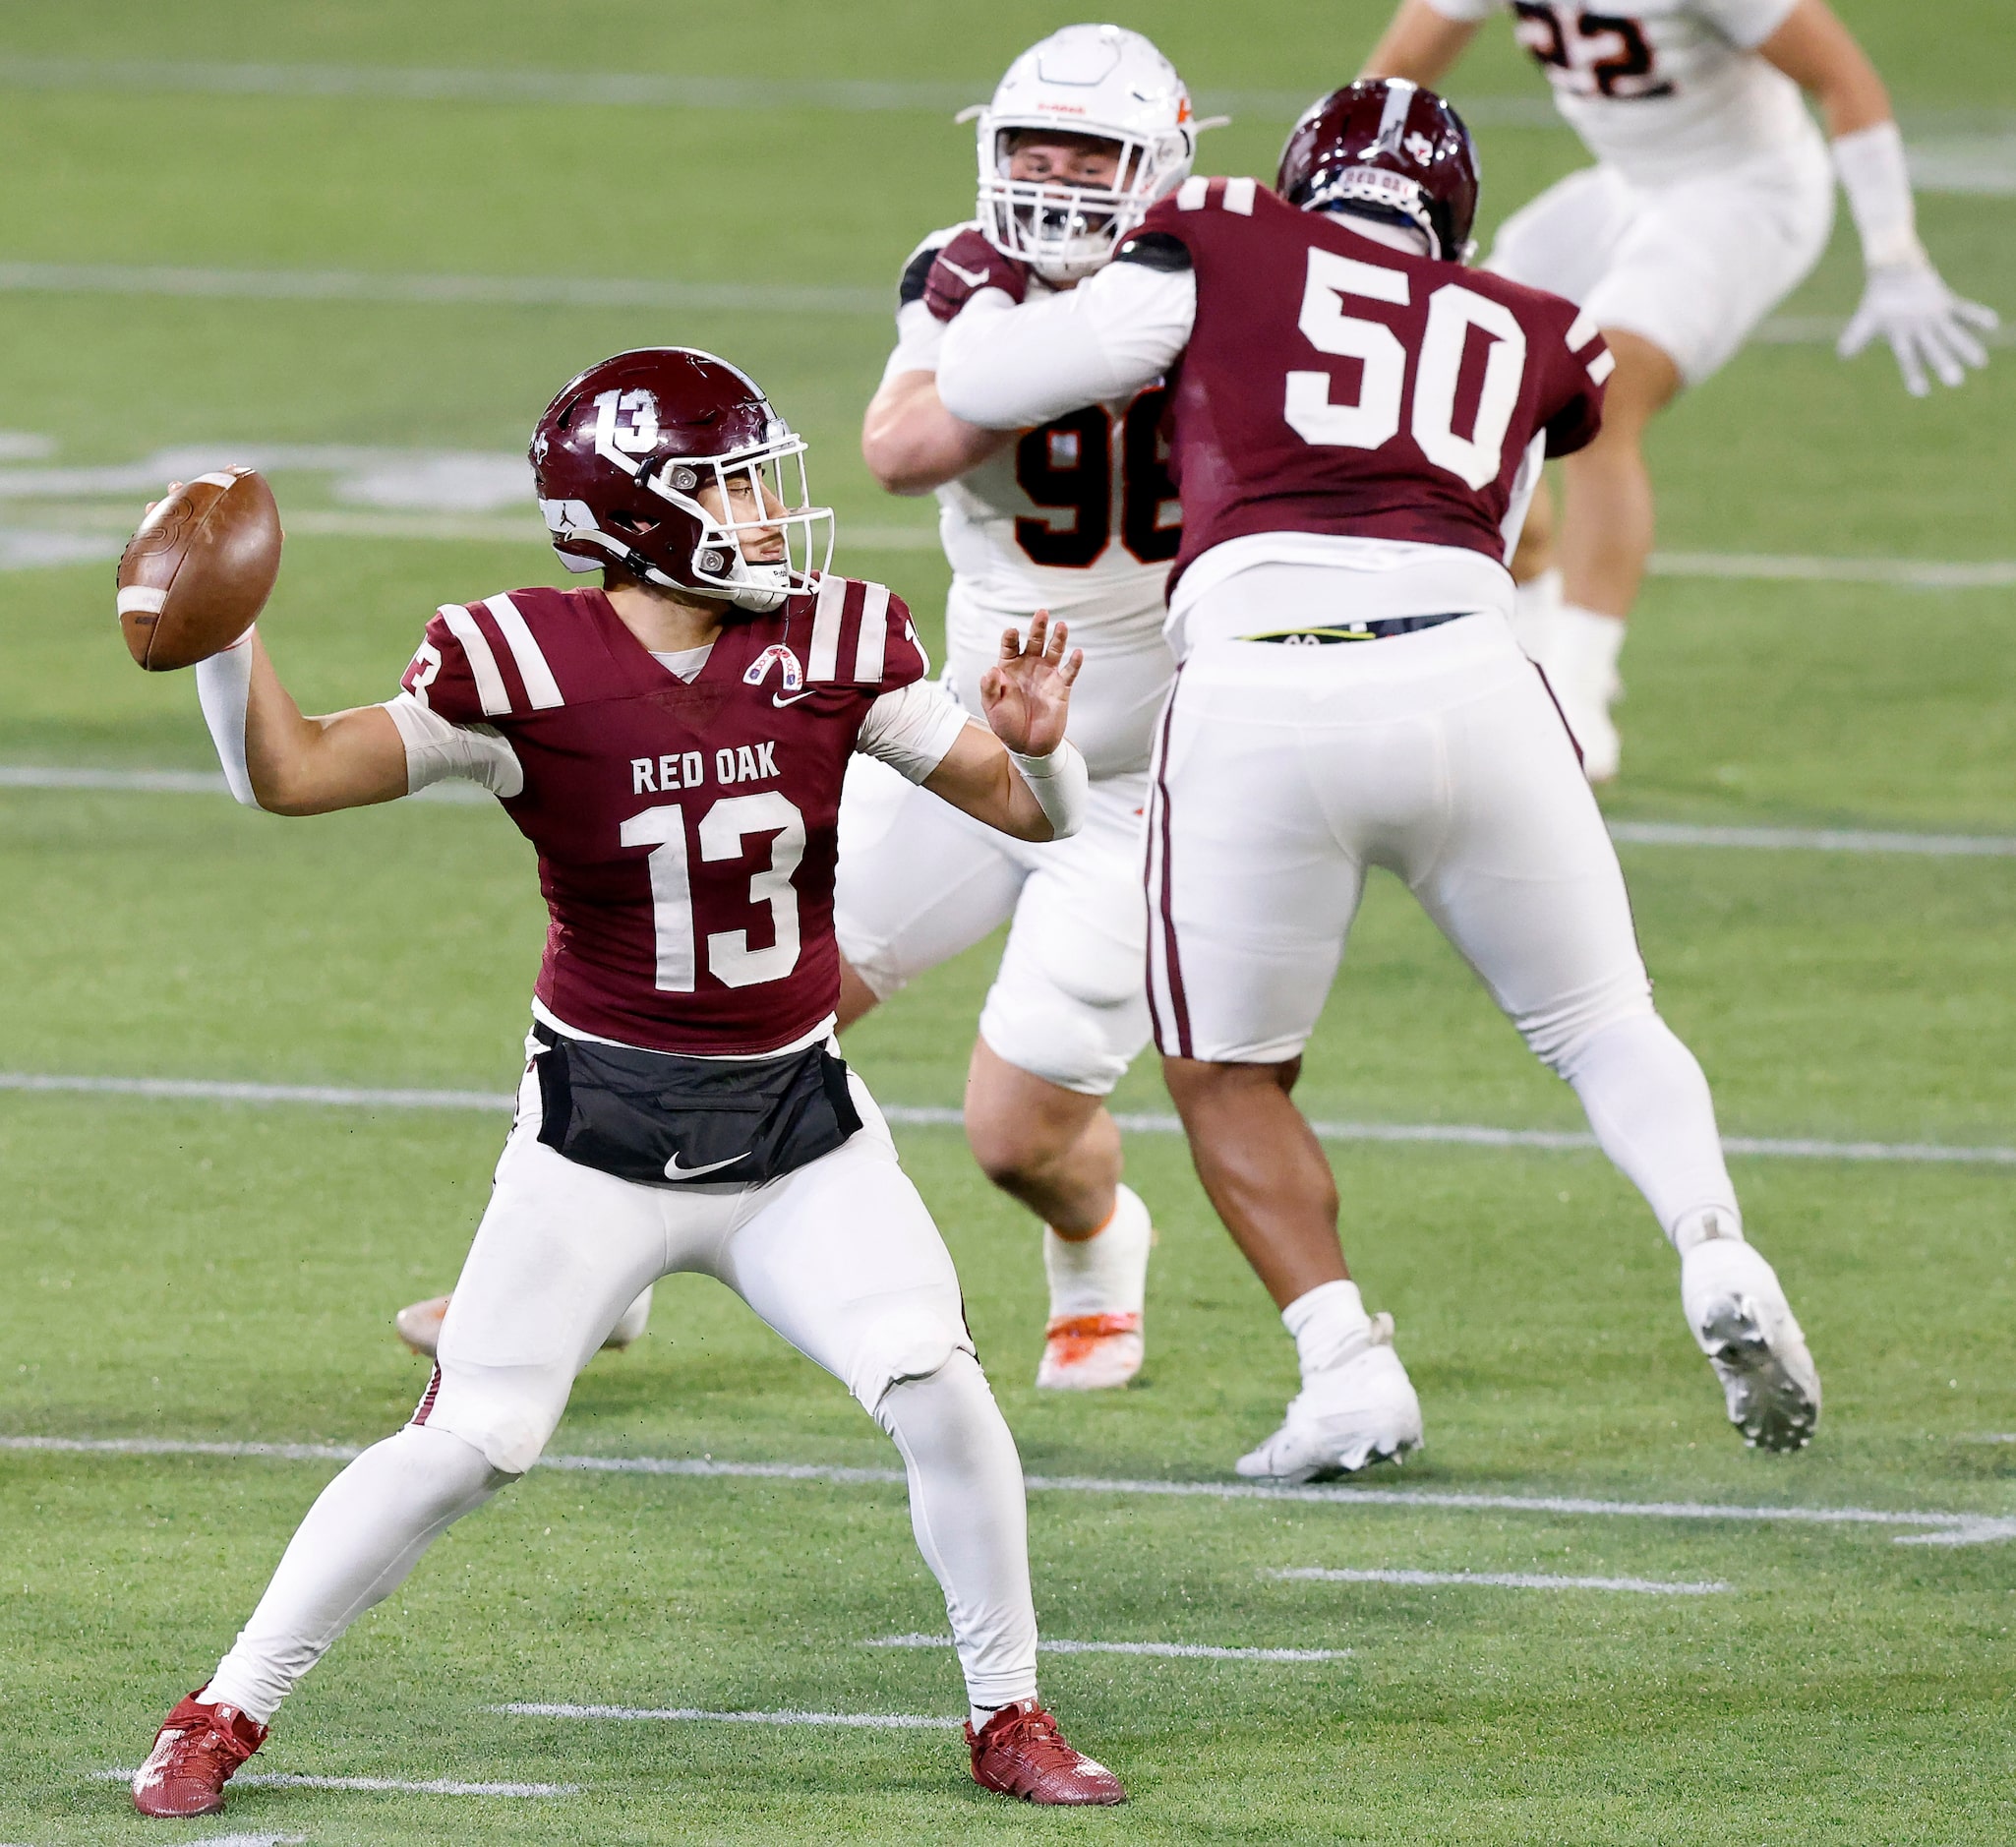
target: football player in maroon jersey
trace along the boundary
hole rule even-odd
[[[868,1094],[831,1047],[840,970],[831,922],[837,813],[848,756],[868,751],[973,816],[1029,841],[1068,835],[1085,804],[1086,767],[1063,736],[1078,661],[1043,616],[1003,637],[978,724],[930,683],[904,605],[885,588],[830,574],[831,512],[806,504],[801,444],[744,373],[711,355],[672,347],[621,354],[572,380],[542,416],[530,450],[543,510],[568,567],[603,570],[602,589],[523,589],[438,612],[393,700],[316,719],[299,713],[255,633],[197,670],[206,715],[238,799],[279,813],[308,814],[390,800],[451,776],[489,787],[535,847],[551,919],[515,1120],[412,1422],[342,1470],[309,1512],[246,1628],[206,1685],[172,1711],[132,1787],[147,1815],[210,1814],[284,1697],[353,1620],[398,1586],[433,1537],[532,1467],[563,1413],[574,1377],[644,1284],[675,1271],[711,1274],[856,1396],[904,1455],[919,1544],[943,1588],[970,1696],[972,1774],[986,1787],[1044,1804],[1124,1801],[1117,1778],[1067,1745],[1038,1701],[1020,1460],[975,1356],[951,1261]]]
[[[1478,184],[1470,136],[1442,99],[1397,80],[1358,83],[1318,101],[1294,128],[1274,193],[1248,179],[1192,179],[1149,213],[1110,267],[1067,296],[1033,305],[981,290],[948,330],[937,385],[949,412],[984,427],[1027,426],[1167,373],[1184,540],[1171,575],[1169,635],[1180,673],[1160,727],[1149,822],[1150,999],[1167,1076],[1207,1191],[1278,1304],[1299,1350],[1304,1385],[1279,1431],[1238,1462],[1242,1474],[1297,1481],[1347,1472],[1420,1442],[1420,1404],[1392,1345],[1391,1317],[1369,1318],[1338,1250],[1334,1178],[1290,1094],[1372,864],[1395,871],[1482,978],[1537,1054],[1574,1087],[1603,1148],[1640,1189],[1682,1257],[1682,1304],[1746,1440],[1776,1450],[1805,1445],[1819,1414],[1819,1379],[1771,1267],[1745,1239],[1701,1069],[1654,1010],[1618,863],[1565,725],[1509,627],[1513,587],[1506,564],[1543,457],[1584,447],[1596,433],[1611,360],[1596,326],[1564,300],[1464,266]]]

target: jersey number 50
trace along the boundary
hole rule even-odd
[[[1414,366],[1409,433],[1426,459],[1480,491],[1498,478],[1502,469],[1504,441],[1518,400],[1527,353],[1525,332],[1511,309],[1458,283],[1446,283],[1430,294],[1425,330]],[[1331,396],[1336,381],[1328,370],[1294,370],[1286,375],[1284,419],[1308,444],[1375,450],[1400,433],[1410,355],[1391,326],[1346,312],[1346,297],[1409,306],[1412,278],[1402,271],[1311,248],[1298,325],[1302,334],[1318,351],[1361,362],[1356,403],[1336,403]],[[1488,337],[1481,387],[1468,436],[1453,429],[1459,377],[1473,328]]]

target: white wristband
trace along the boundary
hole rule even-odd
[[[253,655],[252,644],[254,629],[229,647],[198,663],[195,672],[199,699],[232,796],[243,805],[259,807],[249,774],[245,741]]]
[[[1867,267],[1870,269],[1927,261],[1916,230],[1915,205],[1901,131],[1893,120],[1843,136],[1832,143],[1833,157],[1862,242]]]
[[[1083,823],[1090,785],[1089,771],[1081,752],[1066,739],[1049,755],[1032,756],[1010,751],[1013,762],[1052,827],[1052,839],[1063,839],[1078,832]]]

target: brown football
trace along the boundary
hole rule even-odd
[[[194,477],[156,504],[125,549],[119,564],[117,608],[127,645],[137,663],[151,672],[187,668],[227,648],[247,631],[267,602],[277,576],[283,540],[277,507],[267,482],[251,468],[233,467]]]

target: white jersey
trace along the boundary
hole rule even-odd
[[[1429,0],[1436,11],[1454,21],[1480,22],[1504,4],[1516,14],[1516,35],[1548,75],[1561,113],[1596,157],[1639,185],[1654,186],[1822,145],[1796,83],[1756,54],[1755,48],[1784,23],[1797,0],[1630,0],[1629,12],[1590,12],[1568,0]]]
[[[955,576],[947,610],[947,682],[964,705],[978,713],[978,678],[998,655],[1001,628],[1044,608],[1067,621],[1088,664],[1073,696],[1069,732],[1096,778],[1143,772],[1149,760],[1153,731],[1174,668],[1162,636],[1166,575],[1180,543],[1180,511],[1159,428],[1165,390],[1158,381],[1131,396],[1078,410],[1018,436],[986,461],[937,490],[942,545]],[[924,278],[938,250],[965,226],[951,226],[926,237],[906,267],[898,301],[898,342],[884,375],[936,371],[946,326],[922,302]],[[1033,276],[1031,297],[1050,292]]]

